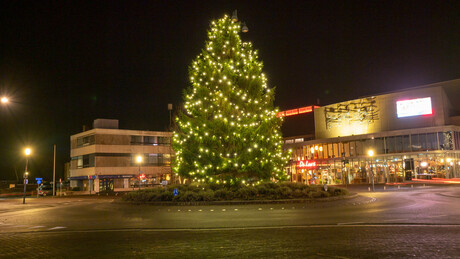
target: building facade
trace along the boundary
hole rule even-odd
[[[95,120],[94,128],[71,136],[71,146],[70,179],[71,187],[78,187],[82,190],[98,192],[105,191],[113,191],[143,186],[149,186],[159,184],[165,181],[171,181],[172,176],[171,165],[171,158],[173,154],[171,147],[171,132],[143,131],[118,129],[118,120]],[[139,156],[141,160],[137,161]]]
[[[348,184],[359,183],[387,183],[402,182],[415,179],[447,179],[460,177],[460,105],[457,98],[460,94],[460,79],[436,84],[333,104],[314,108],[315,139],[302,141],[298,139],[285,140],[285,149],[292,149],[292,158],[286,170],[292,177],[292,181],[308,183]]]

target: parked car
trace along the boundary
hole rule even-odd
[[[52,195],[53,189],[51,185],[43,185],[39,187],[39,191],[38,192],[39,196],[43,196]]]

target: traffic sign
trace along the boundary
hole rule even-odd
[[[180,193],[178,191],[176,187],[173,192],[173,195],[176,196]]]
[[[36,183],[39,184],[42,182],[43,178],[36,178],[34,179],[38,182]]]

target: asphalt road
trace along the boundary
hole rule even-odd
[[[427,258],[460,258],[460,186],[419,186],[383,190],[383,187],[376,192],[367,192],[367,188],[351,187],[361,195],[355,198],[336,201],[299,204],[194,206],[157,206],[124,204],[109,197],[87,198],[50,198],[28,199],[26,205],[21,204],[22,200],[16,199],[0,200],[0,257],[11,258],[46,258],[50,257],[67,258],[94,257],[99,258],[120,257],[157,258],[161,257],[206,258],[224,257],[253,258],[398,258],[418,257]]]

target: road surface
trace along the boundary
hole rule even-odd
[[[83,257],[104,258],[108,257],[169,258],[213,258],[217,257],[270,258],[406,258],[410,257],[433,258],[460,258],[460,186],[418,186],[414,188],[406,187],[400,189],[392,188],[368,193],[367,188],[351,187],[360,194],[357,198],[326,202],[290,204],[195,206],[158,206],[125,204],[112,197],[50,198],[27,199],[27,205],[22,205],[19,199],[0,200],[0,256],[6,258],[25,258],[47,257],[70,258]]]

